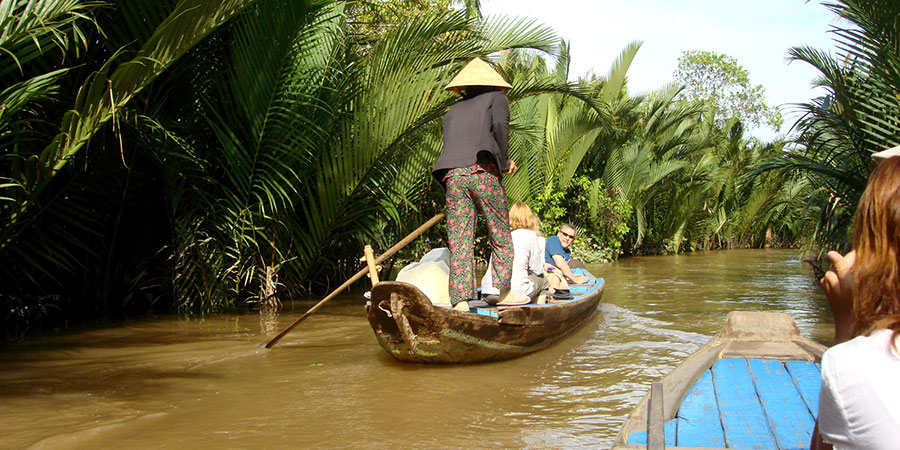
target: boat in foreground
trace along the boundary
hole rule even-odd
[[[432,304],[428,297],[412,284],[393,281],[378,282],[371,290],[371,304],[368,308],[368,319],[381,346],[397,360],[412,362],[445,364],[454,363],[476,363],[509,359],[545,348],[567,335],[594,316],[603,291],[604,281],[599,278],[589,285],[570,285],[573,300],[556,303],[509,306],[490,306],[484,303],[470,302],[470,312],[463,312]]]
[[[676,448],[789,449],[808,448],[817,413],[820,378],[820,363],[825,347],[801,335],[792,317],[783,313],[734,311],[728,314],[722,331],[654,386],[629,415],[617,436],[613,448],[619,450],[653,448]]]

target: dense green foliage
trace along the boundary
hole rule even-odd
[[[849,246],[849,232],[853,215],[868,178],[876,163],[870,154],[900,144],[900,99],[897,88],[900,84],[900,4],[893,0],[843,0],[825,5],[843,19],[832,26],[838,53],[831,54],[809,47],[797,47],[790,50],[791,59],[808,63],[822,74],[816,83],[828,93],[803,105],[804,115],[795,126],[800,136],[785,157],[773,158],[763,168],[800,173],[817,189],[810,193],[807,207],[817,223],[808,236],[821,252],[835,247],[845,251]]]
[[[62,10],[20,2],[3,11],[6,25],[37,24],[6,44],[5,101],[25,98],[4,124],[2,263],[9,269],[0,276],[0,292],[10,330],[25,328],[38,319],[79,320],[153,308],[205,313],[254,300],[275,281],[285,297],[328,288],[356,268],[360,248],[367,242],[383,250],[432,212],[429,169],[440,150],[440,117],[456,97],[440,88],[472,57],[522,47],[553,53],[557,39],[551,30],[524,20],[482,20],[477,15],[444,7],[386,16],[400,20],[383,23],[371,13],[375,3],[276,0],[232,2],[146,0],[104,4],[57,0],[44,2]],[[567,83],[519,83],[509,96],[522,99],[536,90],[571,90]],[[54,66],[62,55],[72,68],[61,71]]]
[[[802,179],[782,173],[750,176],[759,161],[779,156],[785,144],[779,142],[766,144],[744,137],[742,124],[736,116],[720,123],[709,114],[706,102],[683,100],[681,85],[666,87],[647,95],[631,96],[627,89],[627,71],[641,44],[636,41],[625,48],[606,76],[580,80],[582,90],[589,93],[593,104],[561,94],[548,94],[520,101],[513,110],[514,124],[530,132],[516,146],[513,155],[524,169],[506,181],[510,200],[523,200],[532,205],[545,223],[545,234],[553,234],[561,223],[571,222],[583,230],[576,244],[586,261],[612,260],[623,254],[652,254],[693,250],[775,245],[794,245],[799,242],[808,223],[802,212],[809,185]],[[516,62],[512,74],[546,71],[546,64],[536,56],[530,63]],[[567,78],[565,51],[551,76]]]
[[[510,153],[521,169],[504,180],[510,201],[525,200],[543,218],[545,235],[567,222],[579,226],[578,253],[588,261],[612,260],[622,255],[770,245],[796,245],[811,235],[817,214],[832,215],[847,201],[822,202],[828,196],[849,199],[865,175],[825,179],[843,169],[835,163],[811,176],[795,168],[799,161],[827,165],[820,155],[848,152],[831,116],[868,125],[847,134],[864,167],[867,153],[884,146],[893,119],[872,115],[883,104],[898,107],[882,88],[897,84],[896,33],[892,57],[881,60],[883,42],[845,30],[853,57],[873,65],[833,66],[848,84],[834,90],[836,101],[814,103],[802,124],[801,146],[745,138],[742,121],[753,123],[748,109],[709,114],[709,101],[685,97],[685,85],[664,86],[654,92],[634,96],[627,89],[627,72],[642,43],[628,44],[606,74],[570,82],[568,50],[552,30],[528,20],[481,16],[479,1],[411,0],[338,1],[328,0],[123,0],[113,1],[42,0],[5,2],[1,8],[3,77],[0,92],[0,264],[0,301],[6,333],[152,310],[208,313],[276,298],[284,299],[328,291],[358,269],[363,246],[370,243],[380,253],[444,208],[442,194],[429,172],[441,149],[441,117],[457,98],[441,88],[471,57],[487,57],[512,81]],[[442,223],[404,251],[402,258],[415,258],[429,247],[446,245]],[[737,70],[741,83],[752,86],[737,62],[721,60],[717,66]],[[862,101],[866,95],[880,99],[876,107]]]

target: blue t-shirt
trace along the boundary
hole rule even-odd
[[[546,239],[545,254],[545,259],[546,263],[554,265],[556,264],[551,255],[562,255],[567,264],[570,262],[571,256],[571,251],[563,247],[558,236],[554,235],[549,237]]]

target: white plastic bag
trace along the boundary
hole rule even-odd
[[[396,281],[406,282],[414,285],[419,289],[431,300],[434,305],[450,307],[449,290],[449,273],[450,251],[446,248],[438,248],[432,250],[422,257],[420,261],[405,266],[398,274]]]

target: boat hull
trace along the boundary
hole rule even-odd
[[[475,312],[462,312],[434,305],[420,290],[411,284],[388,281],[378,283],[372,290],[368,318],[379,344],[395,358],[401,361],[436,364],[477,363],[509,359],[546,348],[569,334],[594,316],[603,291],[603,281],[599,280],[573,301],[561,304],[545,305],[528,305],[492,308],[480,308]]]
[[[730,312],[722,331],[661,380],[661,398],[651,398],[649,391],[626,419],[615,440],[613,449],[647,449],[648,429],[663,431],[655,439],[664,439],[666,448],[804,448],[808,445],[817,412],[818,368],[825,347],[801,335],[792,317],[788,314],[763,312]],[[658,413],[665,423],[648,423],[648,417],[654,417],[653,409],[661,403],[662,412]],[[753,411],[759,419],[755,421]]]

